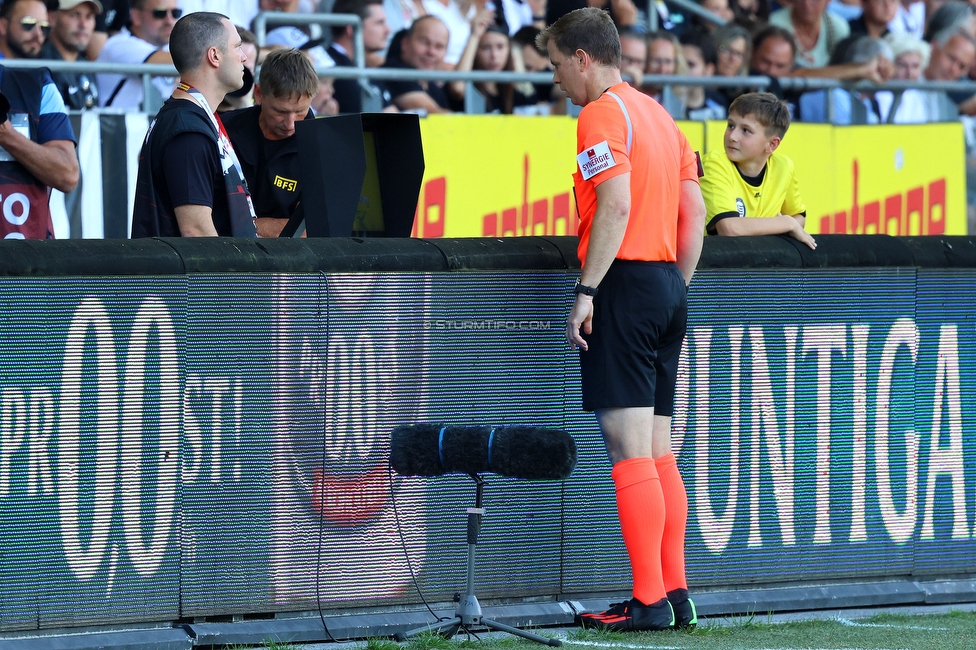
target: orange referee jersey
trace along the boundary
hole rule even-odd
[[[578,256],[585,266],[590,231],[597,204],[596,187],[606,180],[631,171],[631,209],[626,232],[616,259],[675,262],[676,258],[676,237],[680,181],[686,180],[698,181],[698,161],[687,140],[668,113],[655,101],[624,82],[613,86],[597,100],[586,105],[579,115],[577,127],[578,146],[577,169],[574,173],[574,186],[580,219]]]

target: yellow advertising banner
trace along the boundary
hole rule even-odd
[[[446,115],[429,117],[421,121],[426,167],[413,230],[416,237],[444,237],[554,235],[575,234],[578,225],[572,183],[576,149],[575,120],[565,117],[489,116]],[[780,147],[793,160],[807,211],[807,230],[813,233],[906,234],[966,234],[966,207],[963,132],[959,123],[925,125],[842,127],[814,124],[793,124]],[[679,122],[692,147],[702,152],[721,147],[725,122]]]
[[[816,220],[820,232],[841,233],[905,235],[967,235],[964,138],[961,123],[942,124],[835,127],[833,140],[835,204],[833,210],[808,213],[808,224]]]
[[[572,180],[576,157],[576,124],[573,118],[558,117],[434,115],[421,121],[426,167],[412,235],[419,237],[448,237],[548,235],[576,234],[577,220]],[[700,149],[704,143],[704,124],[682,122],[681,126],[693,148]]]

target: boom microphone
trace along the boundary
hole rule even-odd
[[[430,477],[453,473],[476,474],[490,472],[513,478],[562,480],[570,476],[576,464],[577,454],[574,439],[566,431],[526,426],[492,427],[483,426],[477,427],[447,426],[436,424],[419,424],[396,427],[391,435],[391,467],[401,475]]]

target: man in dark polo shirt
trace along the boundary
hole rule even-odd
[[[446,55],[449,38],[448,28],[439,18],[432,16],[425,16],[417,19],[401,38],[399,56],[394,50],[397,41],[395,37],[387,59],[382,67],[389,68],[432,70],[440,69]],[[387,81],[385,85],[393,99],[393,103],[401,110],[424,110],[428,113],[444,113],[451,112],[446,90],[442,84],[431,81]]]
[[[294,122],[314,118],[309,106],[318,89],[318,80],[312,62],[301,51],[293,49],[276,49],[269,54],[262,65],[259,79],[254,92],[256,106],[223,114],[222,119],[239,158],[252,198],[257,219],[257,229],[259,237],[277,237],[300,203],[302,186]]]

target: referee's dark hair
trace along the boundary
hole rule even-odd
[[[209,48],[216,47],[223,53],[227,45],[228,37],[227,27],[221,22],[228,17],[214,12],[195,12],[183,16],[176,23],[170,35],[170,51],[175,66],[181,74],[195,70],[201,65]]]
[[[585,7],[567,13],[539,34],[536,42],[539,49],[546,50],[550,40],[554,43],[557,49],[565,55],[570,56],[578,50],[586,51],[597,63],[618,68],[621,64],[621,46],[617,29],[609,15],[606,11],[592,7]]]
[[[262,94],[271,96],[276,98],[287,99],[295,97],[313,97],[317,94],[319,87],[319,82],[314,66],[309,57],[299,50],[287,48],[275,49],[268,54],[261,66],[258,83]]]
[[[364,22],[369,16],[369,7],[372,5],[383,6],[383,0],[336,0],[331,11],[332,14],[350,14],[358,16]],[[345,33],[349,26],[345,25],[337,25],[332,27],[332,32],[333,38],[338,37]]]
[[[762,126],[767,137],[776,136],[780,138],[784,137],[790,125],[790,112],[787,104],[771,93],[765,92],[754,92],[741,95],[734,100],[729,108],[728,113],[737,115],[741,117],[752,117]]]

